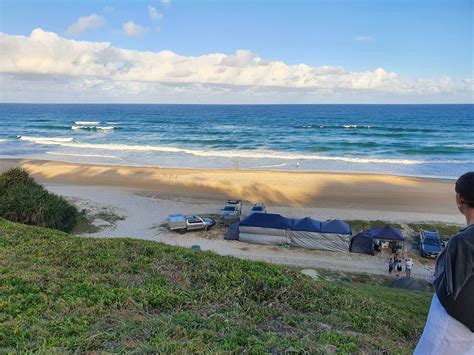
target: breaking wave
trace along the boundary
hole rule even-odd
[[[81,129],[84,130],[89,130],[93,131],[98,130],[113,130],[117,128],[114,126],[92,126],[78,125],[74,125],[70,127],[72,128],[70,129],[77,130]]]
[[[260,159],[300,160],[309,160],[332,161],[368,164],[387,164],[410,165],[429,163],[443,163],[464,164],[474,162],[474,161],[458,160],[445,160],[431,161],[408,159],[389,159],[356,157],[338,156],[328,156],[313,154],[302,154],[269,150],[197,150],[167,146],[145,145],[109,144],[81,143],[72,142],[72,138],[43,138],[25,137],[23,136],[19,139],[41,144],[59,145],[64,147],[118,151],[132,151],[174,153],[186,154],[203,157],[237,158]]]
[[[105,158],[116,159],[121,160],[121,158],[111,155],[91,154],[81,154],[73,153],[75,154],[70,153],[50,152],[46,152],[46,154],[52,155],[65,156],[84,157],[90,157]]]
[[[42,144],[60,144],[70,142],[74,141],[72,137],[38,137],[22,136],[18,136],[19,139],[25,141]]]
[[[98,121],[75,121],[74,124],[79,125],[98,125],[102,122]]]

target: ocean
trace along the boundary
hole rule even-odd
[[[285,170],[377,173],[418,176],[453,178],[474,168],[474,105],[170,105],[88,104],[0,104],[0,158],[30,158],[89,163],[164,167]]]

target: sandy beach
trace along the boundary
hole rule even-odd
[[[305,268],[323,268],[341,271],[386,274],[386,260],[382,258],[345,253],[337,253],[256,245],[223,240],[224,230],[216,230],[210,236],[197,232],[182,235],[168,231],[163,225],[168,214],[174,213],[217,214],[227,198],[240,198],[246,201],[243,212],[248,212],[252,202],[265,201],[270,212],[295,217],[309,216],[322,220],[336,218],[347,220],[383,220],[400,223],[415,222],[442,222],[462,225],[463,219],[456,211],[453,200],[453,182],[448,180],[365,174],[345,174],[236,170],[202,170],[94,165],[32,160],[0,160],[0,171],[17,165],[25,168],[51,191],[71,199],[80,207],[92,211],[107,209],[124,218],[109,226],[105,221],[99,233],[87,235],[95,237],[126,237],[144,239],[187,247],[197,244],[204,250],[211,250],[220,254]],[[427,279],[433,270],[433,263],[428,262],[415,268],[414,276]]]
[[[351,210],[366,210],[411,213],[422,213],[429,220],[439,220],[450,222],[455,222],[460,220],[454,205],[453,184],[452,180],[408,177],[390,175],[335,173],[266,171],[248,170],[207,170],[97,165],[35,160],[2,159],[0,163],[0,169],[20,166],[28,170],[39,182],[59,184],[120,187],[207,199],[239,198],[249,202],[261,201],[274,206],[311,207]]]

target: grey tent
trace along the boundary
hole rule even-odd
[[[358,234],[351,239],[350,243],[350,247],[349,249],[351,252],[372,255],[374,255],[374,240],[373,235],[366,231]]]
[[[350,244],[350,251],[356,253],[361,253],[365,254],[374,255],[373,247],[374,239],[382,240],[397,241],[403,241],[404,239],[402,233],[399,229],[387,225],[382,228],[372,228],[356,235],[351,239]]]
[[[287,231],[292,228],[294,221],[293,219],[284,217],[278,214],[252,214],[239,223],[239,241],[257,244],[280,245],[288,244]]]
[[[333,220],[322,222],[307,217],[300,220],[296,220],[292,228],[286,232],[288,233],[290,240],[290,245],[297,246],[309,249],[317,249],[322,250],[347,252],[349,248],[349,244],[351,233],[349,225],[343,221],[337,220]]]
[[[239,222],[234,222],[236,223],[231,224],[228,229],[224,238],[224,239],[229,240],[238,240],[239,236]]]
[[[322,222],[308,217],[300,219],[287,218],[277,214],[253,214],[240,222],[239,226],[238,237],[239,241],[258,244],[281,245],[287,244],[310,249],[317,249],[335,251],[348,251],[351,232],[348,224],[342,221],[336,220]],[[227,239],[231,238],[231,233],[237,233],[228,231]]]

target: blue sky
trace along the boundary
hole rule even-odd
[[[472,39],[472,2],[468,0],[328,1],[206,1],[172,0],[167,4],[157,1],[44,1],[1,0],[1,30],[4,34],[29,36],[32,30],[36,28],[52,32],[64,38],[94,42],[111,42],[112,46],[117,48],[156,52],[168,50],[183,56],[198,56],[213,53],[231,54],[240,49],[251,51],[267,61],[281,61],[288,65],[303,63],[311,67],[329,66],[340,67],[349,72],[361,72],[378,68],[412,78],[432,79],[447,76],[454,80],[462,80],[472,77],[473,44]],[[81,33],[71,35],[66,29],[80,17],[93,14],[101,17],[103,23],[96,28],[90,28]],[[124,33],[123,26],[129,20],[145,29],[142,35],[131,37]],[[163,16],[159,19],[151,19],[148,10],[149,5],[153,7]]]

